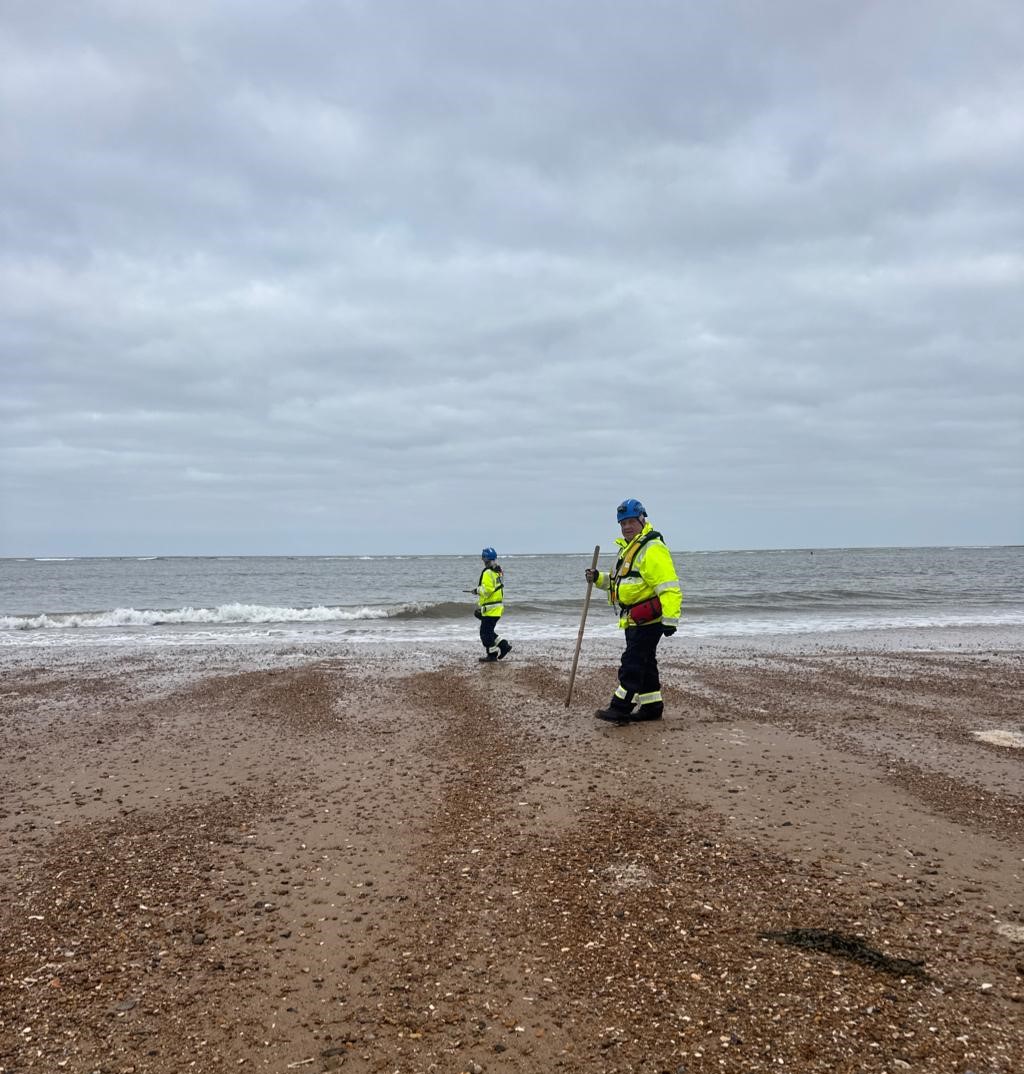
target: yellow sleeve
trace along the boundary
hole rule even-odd
[[[660,598],[662,609],[662,622],[668,626],[678,626],[682,600],[682,591],[669,549],[659,541],[650,543],[645,550],[642,562],[638,568],[642,577]]]
[[[483,573],[477,590],[478,594],[478,605],[482,606],[490,600],[496,590],[495,572],[486,569]]]

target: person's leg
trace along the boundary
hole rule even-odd
[[[486,655],[480,658],[481,662],[492,662],[498,660],[499,648],[496,641],[496,631],[497,617],[490,617],[484,616],[480,621],[480,638],[485,651]]]
[[[650,626],[632,627],[626,629],[626,647],[622,655],[619,672],[619,683],[608,706],[595,714],[600,718],[614,722],[626,722],[631,719],[658,719],[661,714],[661,697],[656,658],[656,648],[662,634],[659,624]],[[641,707],[634,716],[632,707],[637,704]]]
[[[663,714],[663,700],[660,688],[660,680],[657,662],[657,646],[663,635],[660,624],[641,628],[644,635],[643,642],[643,650],[646,656],[643,672],[643,682],[641,690],[634,698],[639,707],[633,718],[639,720],[654,720],[661,719]]]
[[[634,702],[634,696],[642,690],[645,658],[642,652],[641,628],[630,627],[625,630],[625,648],[621,656],[618,676],[619,684],[606,708],[597,711],[598,718],[614,721],[625,721],[631,714]]]
[[[496,633],[495,640],[498,647],[498,659],[503,659],[513,647],[510,642]],[[495,623],[500,623],[500,618],[499,616]]]

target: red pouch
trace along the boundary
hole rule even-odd
[[[662,609],[660,599],[657,595],[650,599],[633,606],[628,613],[634,623],[641,625],[661,617]]]

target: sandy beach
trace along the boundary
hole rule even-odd
[[[1024,1068],[1024,636],[1009,630],[789,639],[785,644],[665,644],[662,662],[668,713],[663,723],[614,728],[591,718],[613,687],[618,647],[587,647],[570,709],[564,707],[571,648],[523,644],[500,665],[480,667],[472,637],[463,648],[207,649],[7,656],[0,696],[0,1072],[344,1071],[349,1072],[887,1072],[1012,1074]]]

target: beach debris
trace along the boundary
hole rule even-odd
[[[1024,943],[1024,925],[1008,923],[999,923],[996,927],[996,932],[1014,942]]]
[[[988,731],[972,731],[971,734],[977,739],[986,743],[1013,749],[1024,749],[1024,733],[1010,730],[990,730]]]
[[[633,862],[627,863],[618,863],[607,866],[603,871],[603,875],[613,889],[621,891],[631,888],[652,886],[653,882],[648,869],[643,865]]]
[[[889,956],[865,944],[861,939],[841,934],[832,930],[816,928],[796,928],[783,931],[769,931],[760,933],[761,938],[783,944],[821,952],[861,963],[884,972],[901,976],[923,976],[923,960],[917,961]]]

